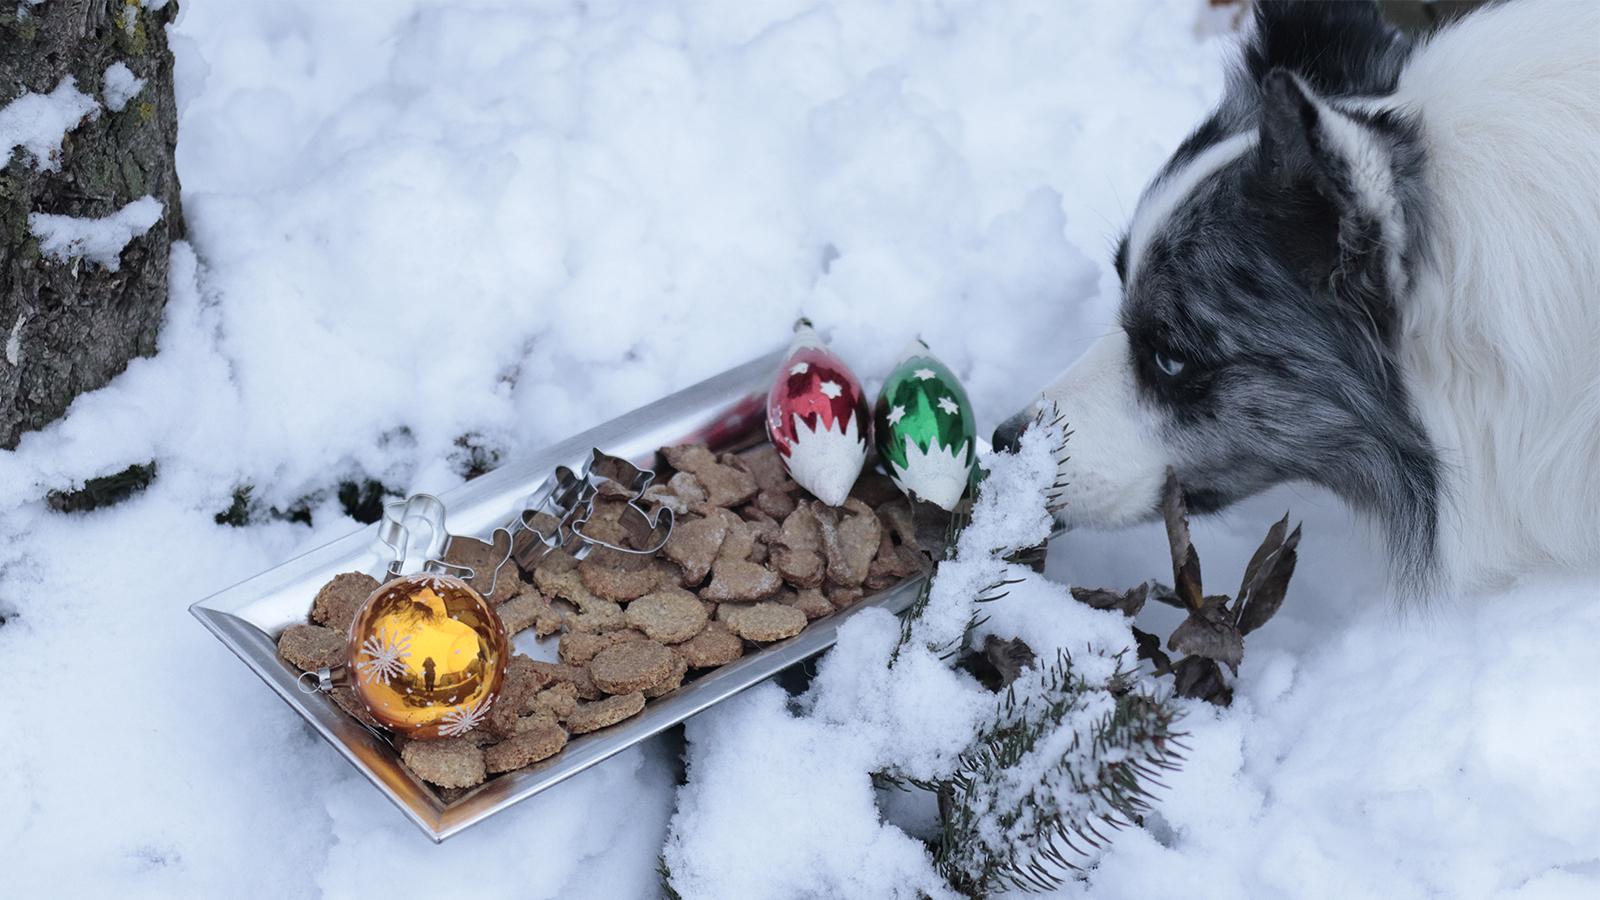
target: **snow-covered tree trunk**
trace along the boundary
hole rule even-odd
[[[0,288],[0,448],[14,448],[22,434],[58,418],[77,394],[100,387],[124,369],[132,357],[153,354],[167,294],[169,245],[185,233],[174,161],[177,124],[166,26],[177,13],[177,3],[164,0],[16,0],[0,7]]]

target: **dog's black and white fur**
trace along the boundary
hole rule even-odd
[[[1513,0],[1481,10],[1413,45],[1365,3],[1259,3],[1251,36],[1219,108],[1182,145],[1146,189],[1115,257],[1124,292],[1118,332],[1097,342],[1039,401],[1056,404],[1074,431],[1063,473],[1071,524],[1115,525],[1151,517],[1167,467],[1177,470],[1193,508],[1212,511],[1279,482],[1301,480],[1326,486],[1381,522],[1393,551],[1398,587],[1408,592],[1501,579],[1534,567],[1600,565],[1600,3]],[[1001,426],[996,442],[1012,439],[1030,412]]]

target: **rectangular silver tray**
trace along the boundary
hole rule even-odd
[[[275,639],[287,626],[304,621],[313,596],[336,573],[359,570],[380,577],[389,558],[373,524],[193,604],[189,610],[232,651],[430,837],[437,842],[562,781],[833,645],[839,626],[865,608],[880,607],[899,613],[915,598],[921,578],[910,580],[811,623],[801,634],[750,653],[732,664],[708,672],[672,693],[649,702],[642,713],[608,729],[574,738],[561,753],[541,764],[496,777],[448,803],[403,767],[392,745],[341,711],[326,694],[303,694],[297,687],[299,671],[277,656]],[[512,461],[439,497],[447,507],[447,528],[453,534],[485,537],[519,511],[527,497],[559,464],[579,468],[595,447],[648,467],[660,446],[703,440],[718,449],[742,446],[761,433],[765,394],[782,355],[779,351],[742,365],[529,456]],[[554,640],[535,642],[527,631],[516,640],[517,649],[540,658],[553,658]]]

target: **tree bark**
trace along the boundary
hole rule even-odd
[[[101,107],[65,135],[54,171],[42,170],[28,151],[18,147],[0,162],[0,433],[0,448],[14,448],[22,434],[58,418],[79,393],[99,388],[125,369],[132,357],[153,355],[167,295],[170,244],[185,235],[174,156],[177,129],[172,60],[164,29],[177,13],[176,1],[152,11],[136,0],[48,0],[35,6],[18,0],[15,10],[0,10],[0,109],[27,93],[50,94],[68,76]],[[28,220],[30,212],[104,218],[147,194],[163,204],[160,220],[121,250],[119,271],[80,258],[57,259],[44,254]],[[119,61],[146,83],[119,112],[108,108],[103,93],[106,69]]]

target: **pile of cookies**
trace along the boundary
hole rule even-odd
[[[929,569],[929,556],[918,546],[910,504],[887,478],[868,468],[841,507],[828,507],[794,484],[770,443],[735,454],[715,454],[702,444],[664,448],[656,482],[644,494],[647,503],[672,509],[676,522],[667,544],[656,555],[626,554],[600,546],[580,561],[559,550],[542,555],[528,568],[509,564],[492,574],[506,549],[463,537],[452,540],[444,561],[476,569],[473,586],[494,604],[508,633],[532,629],[541,638],[556,637],[558,663],[514,655],[486,721],[464,736],[439,741],[397,741],[403,763],[422,779],[450,793],[553,756],[574,736],[607,727],[639,713],[649,700],[670,693],[699,674],[734,661],[750,648],[795,636],[814,620]],[[305,671],[342,664],[348,630],[364,600],[380,585],[370,576],[345,572],[324,586],[313,602],[309,624],[290,626],[279,639],[283,658]],[[631,546],[622,519],[629,495],[607,482],[584,532],[618,546]],[[332,699],[349,714],[374,726],[350,688],[335,688]]]

